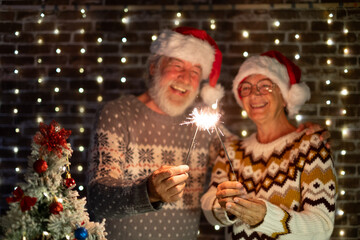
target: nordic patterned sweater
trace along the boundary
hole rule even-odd
[[[305,135],[304,131],[299,133],[293,132],[267,144],[262,144],[258,142],[255,134],[243,140],[235,141],[227,141],[225,145],[227,149],[238,179],[246,189],[248,198],[258,198],[265,202],[267,210],[264,220],[259,226],[251,227],[243,223],[238,219],[229,219],[228,215],[220,206],[215,196],[218,184],[233,178],[232,173],[229,169],[229,163],[225,158],[219,155],[216,160],[212,173],[210,187],[201,200],[203,211],[209,222],[214,225],[227,226],[225,231],[226,239],[265,239],[318,240],[329,239],[333,231],[335,207],[335,203],[337,195],[337,183],[332,159],[329,150],[319,138],[319,134]]]
[[[134,96],[121,97],[104,105],[99,113],[96,131],[93,137],[93,145],[90,156],[89,174],[88,207],[91,216],[96,219],[106,218],[106,229],[109,240],[122,239],[196,239],[201,212],[200,203],[200,195],[204,193],[206,173],[208,169],[208,156],[211,137],[207,132],[198,132],[195,145],[188,163],[190,171],[183,198],[175,203],[167,204],[151,204],[148,198],[147,187],[146,183],[148,176],[162,165],[178,165],[185,164],[185,159],[196,127],[190,125],[179,125],[186,120],[187,115],[176,117],[171,117],[154,112],[147,107]]]

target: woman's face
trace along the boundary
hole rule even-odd
[[[266,123],[266,121],[276,120],[280,115],[284,113],[285,102],[283,98],[280,90],[278,86],[272,82],[269,78],[263,75],[259,74],[254,74],[256,75],[251,75],[239,84],[238,89],[239,96],[242,100],[243,106],[247,113],[250,119],[251,119],[255,122],[262,123]]]

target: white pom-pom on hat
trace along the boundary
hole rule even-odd
[[[209,79],[209,83],[204,85],[203,89],[201,89],[201,96],[206,104],[211,105],[220,100],[224,94],[223,88],[217,82],[220,74],[222,59],[222,54],[216,43],[204,30],[188,27],[179,27],[172,30],[164,30],[159,36],[151,45],[150,49],[151,53],[171,57],[178,58],[195,64],[199,64],[202,68],[202,80]]]
[[[209,83],[205,83],[202,88],[200,94],[203,100],[206,104],[210,106],[213,104],[217,103],[224,95],[224,89],[220,84],[216,84],[213,88]]]
[[[293,116],[296,115],[299,111],[301,107],[306,101],[310,99],[311,96],[309,87],[304,83],[300,83],[296,84],[292,84],[288,92],[287,101],[287,107],[289,116]]]
[[[300,83],[301,71],[299,67],[279,52],[275,51],[269,51],[257,56],[250,57],[242,64],[233,82],[233,93],[239,105],[243,107],[238,91],[239,84],[249,76],[255,74],[261,74],[270,78],[273,82],[277,84],[287,105],[286,106],[289,116],[291,117],[298,113],[301,107],[306,101],[310,99],[310,88],[304,83]]]

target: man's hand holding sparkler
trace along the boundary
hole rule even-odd
[[[181,165],[179,166],[163,166],[158,169],[152,173],[148,180],[148,192],[149,198],[151,202],[159,202],[159,201],[171,203],[171,202],[175,202],[182,198],[185,186],[185,181],[189,178],[187,173],[189,170],[189,165]]]

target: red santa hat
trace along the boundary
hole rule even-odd
[[[200,64],[202,68],[202,80],[209,79],[208,83],[204,84],[201,90],[201,97],[206,104],[210,105],[221,99],[224,95],[223,87],[217,83],[220,73],[222,58],[222,54],[216,43],[204,30],[188,27],[179,27],[172,30],[163,30],[157,39],[151,44],[150,51],[154,54],[177,58],[196,64]]]
[[[293,116],[298,113],[301,107],[306,101],[310,99],[310,88],[303,82],[300,83],[301,71],[299,67],[279,52],[275,51],[269,51],[257,56],[250,57],[242,64],[233,82],[233,92],[238,104],[242,107],[242,102],[238,92],[238,85],[249,76],[255,74],[261,74],[269,77],[272,81],[278,85],[285,101],[289,116]]]

